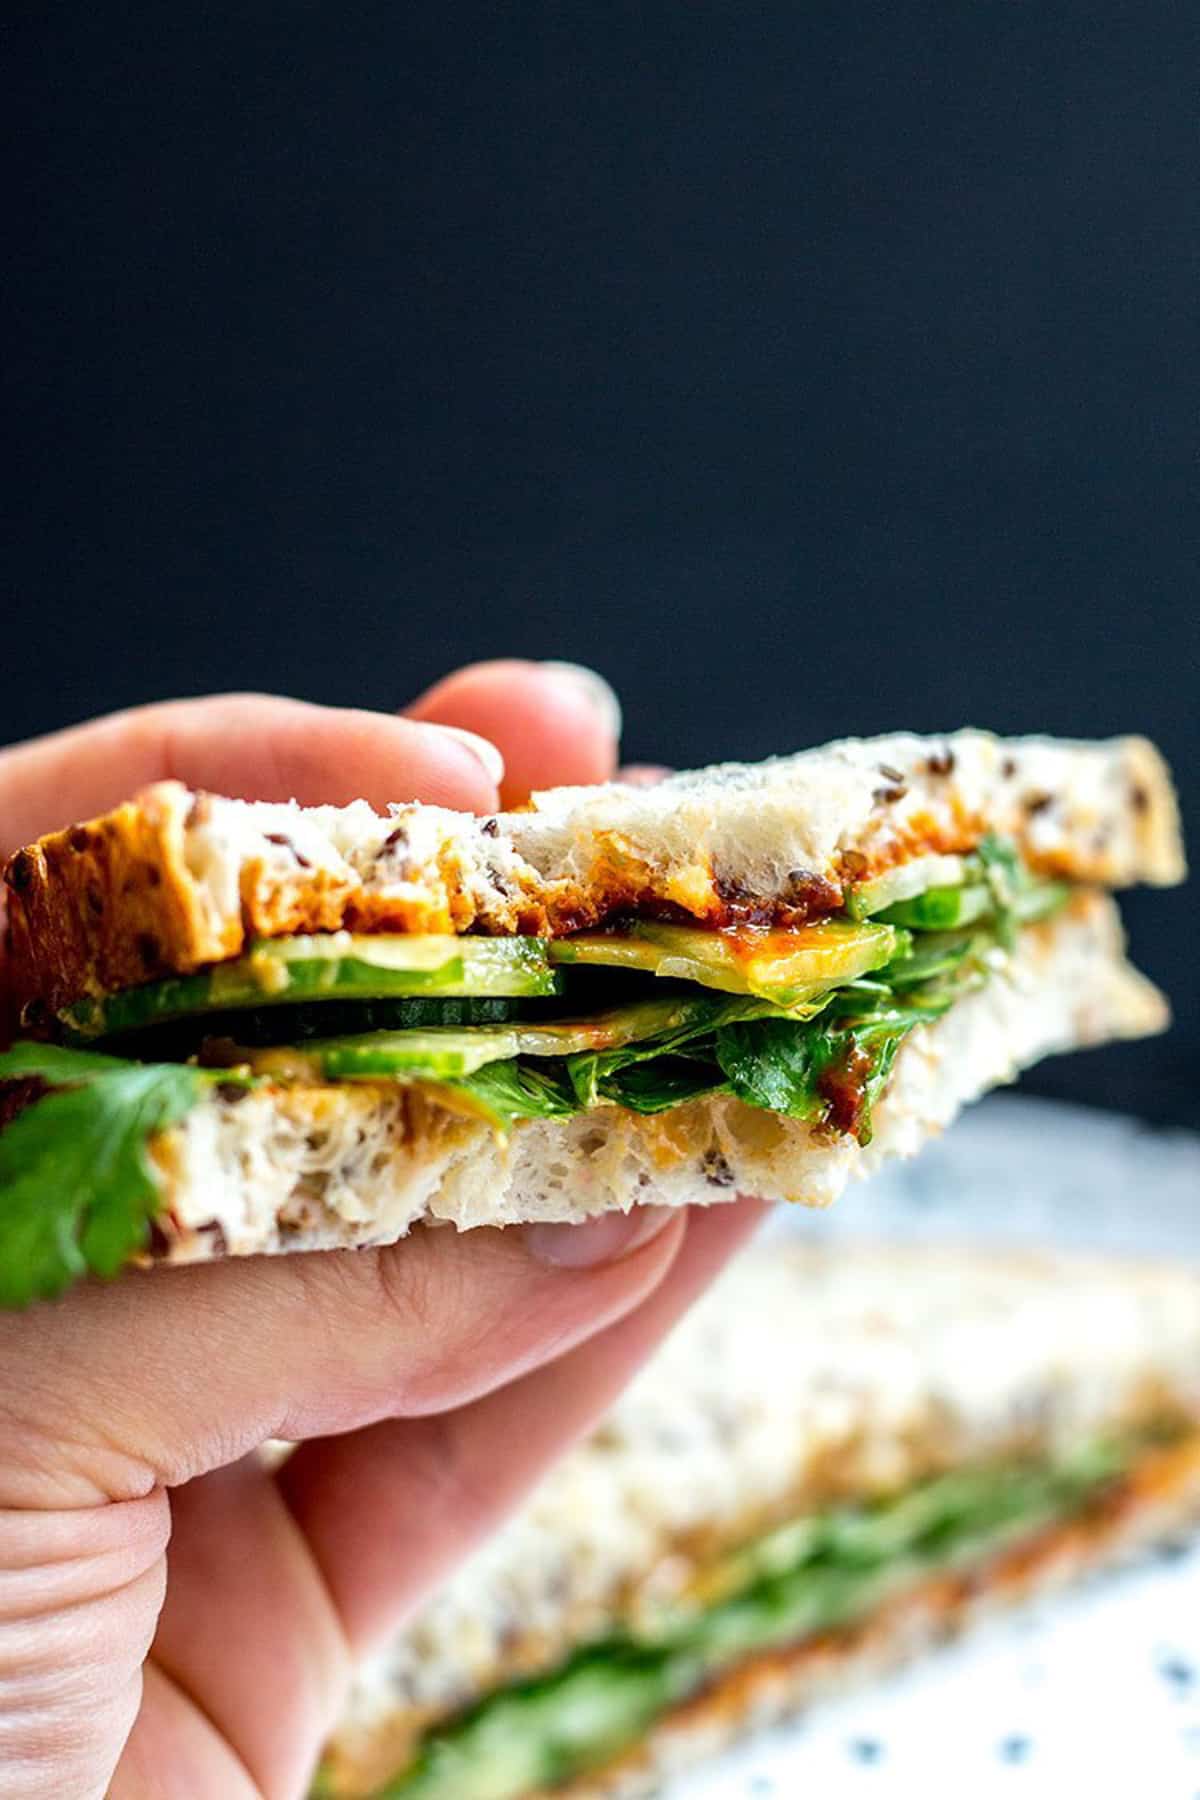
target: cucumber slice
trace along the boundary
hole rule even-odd
[[[313,1001],[371,999],[415,995],[437,998],[553,995],[561,990],[561,979],[550,967],[545,941],[531,937],[487,938],[422,935],[356,935],[340,932],[260,941],[244,957],[185,976],[173,977],[99,998],[84,998],[59,1015],[66,1032],[77,1040],[127,1034],[164,1021],[193,1015]]]
[[[588,933],[550,943],[551,961],[562,964],[612,965],[688,981],[725,992],[755,996],[787,1008],[802,1018],[805,1002],[888,963],[904,948],[904,936],[887,923],[830,920],[797,929],[716,931],[651,922],[637,923],[621,934]]]
[[[543,1792],[601,1762],[638,1738],[664,1709],[703,1679],[703,1665],[691,1653],[647,1654],[620,1642],[577,1653],[562,1670],[491,1693],[470,1716],[431,1736],[417,1762],[380,1791],[376,1800],[519,1800],[532,1792]]]
[[[877,916],[883,921],[899,926],[926,931],[957,930],[973,924],[998,911],[994,890],[986,884],[973,882],[962,886],[932,888],[909,900],[890,906]],[[1007,905],[1015,924],[1027,926],[1049,916],[1065,903],[1070,891],[1066,883],[1038,882],[1027,876],[1013,889]]]
[[[672,1031],[710,1014],[712,1001],[681,999],[643,1001],[583,1020],[425,1031],[384,1032],[313,1041],[300,1050],[271,1050],[247,1055],[246,1061],[254,1072],[285,1077],[298,1074],[331,1080],[424,1079],[438,1081],[464,1077],[492,1062],[523,1056],[561,1058],[580,1053],[605,1051]]]
[[[844,902],[847,914],[855,921],[873,917],[900,902],[908,900],[930,888],[960,886],[967,877],[972,863],[978,868],[976,859],[955,855],[930,854],[918,857],[846,890]]]
[[[982,883],[954,887],[946,886],[933,887],[914,897],[890,906],[877,916],[886,922],[913,929],[938,931],[959,929],[975,922],[994,910],[995,902],[991,889]]]
[[[1051,916],[1065,905],[1069,899],[1072,891],[1069,883],[1045,881],[1017,893],[1013,902],[1013,911],[1019,924],[1031,925]]]

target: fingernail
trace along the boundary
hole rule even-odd
[[[432,728],[452,736],[471,752],[482,765],[493,784],[499,786],[504,779],[505,765],[502,753],[493,742],[467,729],[448,725],[438,725]]]
[[[619,741],[623,726],[622,708],[616,692],[606,679],[596,671],[586,666],[567,661],[548,660],[540,664],[544,669],[568,679],[573,683],[614,739]]]
[[[543,1223],[524,1226],[524,1241],[531,1256],[550,1266],[567,1269],[582,1269],[616,1261],[631,1254],[661,1232],[675,1214],[675,1209],[640,1205],[627,1214],[616,1212],[603,1214],[578,1223]]]
[[[618,772],[617,780],[625,784],[640,788],[645,788],[657,785],[674,772],[667,766],[635,764],[622,767]]]

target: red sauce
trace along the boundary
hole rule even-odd
[[[867,1102],[866,1084],[872,1068],[872,1058],[869,1052],[856,1044],[844,1060],[825,1069],[816,1086],[827,1107],[826,1123],[840,1134],[858,1136],[864,1120]]]

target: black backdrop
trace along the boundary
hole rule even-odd
[[[780,5],[325,5],[246,3],[236,7],[16,9],[8,26],[14,267],[3,318],[10,384],[6,434],[14,447],[0,737],[12,739],[139,698],[247,684],[387,708],[455,662],[504,651],[594,661],[626,696],[630,754],[678,762],[763,753],[847,732],[971,723],[1085,734],[1145,728],[1165,745],[1187,788],[1197,757],[1197,434],[1200,25],[1194,7],[986,4],[878,8]],[[1187,895],[1149,896],[1130,904],[1139,955],[1173,990],[1181,1023],[1166,1041],[1048,1065],[1030,1085],[1200,1125],[1197,959]]]

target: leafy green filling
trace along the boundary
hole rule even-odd
[[[900,1043],[916,1025],[934,1020],[986,980],[998,944],[987,923],[972,931],[921,936],[891,964],[824,997],[817,1017],[798,1019],[764,1001],[710,995],[689,1004],[686,1019],[668,1029],[610,1049],[575,1052],[553,1067],[546,1058],[514,1058],[502,1077],[495,1062],[447,1085],[460,1088],[490,1111],[502,1130],[522,1118],[565,1116],[605,1102],[645,1114],[667,1110],[695,1098],[728,1092],[752,1106],[854,1134],[864,1145],[871,1137],[871,1109],[887,1082]]]
[[[22,1043],[0,1057],[0,1081],[32,1097],[0,1131],[0,1307],[18,1307],[38,1298],[52,1297],[89,1271],[111,1277],[146,1244],[161,1195],[146,1152],[150,1139],[182,1118],[220,1077],[187,1065],[138,1064],[80,1051]]]
[[[738,1552],[715,1574],[718,1597],[706,1605],[682,1606],[577,1651],[555,1671],[488,1694],[471,1711],[429,1733],[414,1762],[381,1791],[376,1800],[508,1800],[596,1767],[637,1741],[661,1713],[746,1657],[846,1625],[932,1570],[979,1564],[1012,1541],[1079,1509],[1128,1465],[1137,1444],[1094,1441],[1058,1462],[1013,1462],[946,1473],[872,1505],[844,1508],[792,1523]]]
[[[456,1088],[505,1132],[523,1118],[562,1118],[607,1102],[645,1115],[666,1111],[695,1098],[730,1093],[747,1104],[870,1142],[873,1106],[885,1088],[901,1042],[918,1025],[934,1020],[983,983],[1014,942],[1017,929],[1053,914],[1069,896],[1066,886],[1031,879],[1011,846],[990,837],[963,863],[964,879],[958,888],[932,889],[878,915],[893,928],[893,957],[883,966],[791,1005],[752,994],[729,995],[681,983],[679,1003],[640,1001],[607,1015],[616,1041],[591,1049],[553,1041],[570,1026],[549,1027],[544,1044],[526,1045],[519,1025],[511,1037],[481,1032],[432,1033],[438,1050],[424,1062],[416,1041],[354,1038],[309,1046],[323,1074],[332,1080],[393,1074]],[[630,992],[639,992],[637,976],[616,976]],[[931,929],[938,922],[956,920],[958,929]]]

